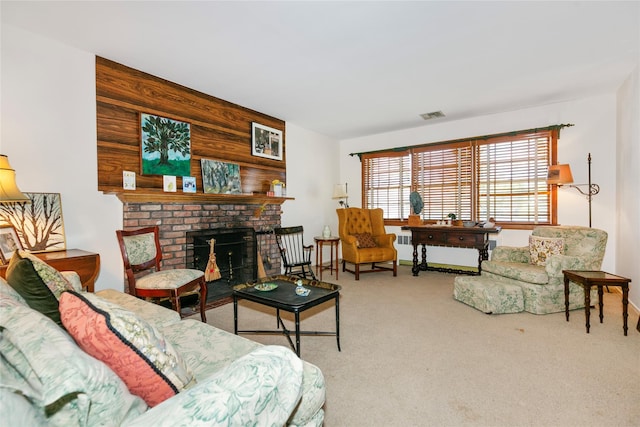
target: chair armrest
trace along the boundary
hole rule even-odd
[[[492,251],[491,256],[491,261],[511,262],[522,263],[530,263],[529,247],[496,246]]]
[[[303,368],[302,361],[290,350],[281,346],[263,346],[240,358],[222,370],[191,388],[183,391],[149,410],[125,425],[134,427],[187,425],[191,426],[232,425],[285,425],[301,397]]]
[[[373,237],[379,247],[391,248],[396,239],[396,234],[394,233],[390,233],[386,234],[376,235]]]

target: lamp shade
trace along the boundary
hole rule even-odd
[[[0,155],[0,202],[20,202],[29,201],[30,199],[21,192],[17,186],[15,179],[15,170],[12,169],[9,163],[7,155]]]
[[[559,185],[570,184],[574,182],[569,164],[559,164],[557,165],[550,165],[548,171],[547,184],[552,184]]]
[[[347,198],[348,196],[346,192],[345,186],[341,184],[335,184],[332,198],[334,199],[338,199]]]

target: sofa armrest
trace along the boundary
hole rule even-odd
[[[547,260],[545,268],[547,275],[551,278],[563,278],[563,270],[598,270],[600,266],[593,257],[581,257],[565,255],[552,255]]]
[[[300,399],[302,390],[303,362],[290,350],[281,346],[264,346],[238,359],[230,365],[209,378],[152,408],[139,417],[125,425],[130,426],[171,426],[180,425],[199,426],[224,425],[284,425]]]
[[[530,263],[529,247],[496,246],[492,251],[491,256],[492,261],[510,262],[523,263]]]

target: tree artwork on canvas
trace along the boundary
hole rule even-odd
[[[0,205],[0,221],[13,225],[22,244],[23,248],[31,252],[40,252],[60,250],[66,249],[65,236],[60,193],[24,193],[31,201]]]
[[[190,163],[191,158],[190,153],[191,144],[190,133],[190,124],[185,122],[148,114],[141,114],[142,148],[141,152],[142,162],[142,174],[150,175],[191,176]]]

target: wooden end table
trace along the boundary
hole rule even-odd
[[[586,326],[586,332],[589,333],[590,325],[590,291],[592,286],[597,286],[598,290],[599,308],[599,315],[600,323],[603,323],[603,287],[608,286],[619,286],[622,290],[623,320],[623,325],[624,335],[627,336],[628,326],[627,328],[628,314],[628,292],[630,279],[601,271],[591,271],[563,270],[564,278],[565,310],[566,320],[569,321],[569,282],[572,281],[582,286],[584,291]]]
[[[340,238],[335,236],[326,237],[316,236],[314,240],[316,244],[316,273],[321,281],[322,279],[322,271],[326,269],[330,270],[331,274],[333,274],[334,264],[334,247],[335,249],[335,262],[336,280],[338,280],[338,253]],[[328,267],[323,266],[323,244],[329,244],[330,248],[330,263]]]

